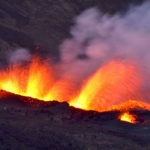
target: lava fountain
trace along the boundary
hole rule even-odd
[[[26,64],[14,64],[5,69],[0,70],[0,89],[16,94],[30,97],[46,101],[58,100],[59,101],[67,101],[70,105],[81,109],[98,111],[100,112],[117,110],[118,111],[124,111],[127,112],[120,117],[119,116],[120,120],[126,120],[127,117],[129,121],[133,124],[134,120],[128,112],[133,109],[141,109],[150,110],[150,105],[146,103],[142,102],[143,101],[140,90],[141,86],[143,82],[143,78],[140,72],[135,64],[131,62],[127,61],[122,61],[114,60],[102,66],[92,75],[83,83],[80,89],[75,88],[72,91],[72,82],[77,82],[61,78],[62,79],[56,79],[56,74],[53,68],[53,65],[50,65],[46,60],[42,61],[38,56],[34,56],[32,61]],[[137,101],[139,98],[141,101]]]
[[[111,61],[111,62],[101,67],[100,68],[95,74],[91,76],[83,86],[78,96],[71,101],[71,105],[72,105],[79,108],[83,108],[87,110],[107,111],[114,107],[114,105],[115,105],[119,104],[128,100],[136,99],[140,97],[141,97],[140,91],[139,90],[142,83],[142,77],[136,68],[136,65],[131,65],[131,63],[127,62]]]
[[[26,96],[28,96],[39,99],[43,99],[45,95],[46,95],[53,84],[52,70],[48,64],[47,62],[41,62],[39,57],[34,57],[34,59],[28,65],[16,64],[10,65],[7,69],[3,70],[0,71],[0,88],[6,91],[21,95]]]

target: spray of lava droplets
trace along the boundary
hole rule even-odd
[[[140,97],[140,93],[137,94],[139,89],[142,82],[142,78],[140,74],[137,70],[135,65],[126,61],[125,62],[121,61],[112,61],[99,68],[97,72],[90,76],[82,86],[81,89],[77,89],[69,93],[71,84],[69,80],[63,79],[57,80],[55,77],[54,72],[51,66],[47,61],[41,61],[39,57],[35,56],[30,63],[25,65],[19,64],[15,64],[11,65],[6,69],[0,70],[0,89],[20,95],[27,96],[47,101],[57,100],[60,101],[66,100],[70,105],[75,107],[87,110],[94,110],[99,112],[116,110],[120,111],[124,111],[128,112],[130,109],[134,109],[138,108],[143,109],[150,110],[150,105],[140,101],[132,100]],[[134,116],[132,119],[132,115],[128,113],[124,113],[120,118],[120,120],[125,120],[132,123],[134,122]]]

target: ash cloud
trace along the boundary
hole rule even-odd
[[[72,38],[70,39],[66,39],[62,44],[60,48],[61,50],[61,58],[63,63],[70,67],[69,72],[66,73],[72,73],[77,74],[81,73],[84,79],[86,74],[90,74],[94,72],[99,66],[108,61],[115,58],[126,59],[136,61],[137,64],[149,72],[150,68],[150,41],[149,43],[150,37],[150,2],[147,2],[142,5],[138,7],[131,7],[124,15],[118,14],[111,16],[107,14],[104,14],[96,8],[91,8],[86,10],[75,18],[75,25],[71,29],[70,34],[71,32]],[[86,59],[79,59],[81,55]]]
[[[8,54],[9,56],[8,57],[8,61],[10,64],[15,63],[23,62],[28,61],[31,59],[31,55],[28,49],[23,48],[19,48],[14,51],[12,51]]]

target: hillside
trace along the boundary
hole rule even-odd
[[[83,11],[88,8],[93,7],[98,7],[103,13],[107,13],[112,14],[119,12],[124,14],[128,8],[133,5],[137,5],[143,2],[145,0],[126,0],[122,1],[118,0],[77,0],[76,1],[70,0],[37,0],[33,1],[29,0],[1,0],[0,3],[0,60],[1,64],[6,62],[7,53],[14,50],[17,47],[22,47],[29,48],[33,52],[35,45],[40,45],[40,52],[43,54],[50,54],[54,57],[59,58],[59,46],[64,39],[70,36],[69,34],[70,28],[74,23],[73,19]]]

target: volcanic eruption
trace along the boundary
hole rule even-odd
[[[147,81],[146,78],[147,74],[143,70],[145,63],[139,59],[140,55],[134,55],[133,53],[139,54],[141,49],[149,46],[145,37],[149,36],[139,27],[146,23],[144,19],[142,25],[138,24],[137,27],[141,29],[137,33],[133,27],[128,27],[129,20],[134,19],[135,22],[139,17],[137,12],[142,10],[146,7],[145,5],[140,8],[135,9],[134,12],[129,11],[123,18],[117,15],[112,17],[108,16],[103,16],[94,8],[87,10],[76,18],[76,23],[71,31],[72,38],[64,41],[60,47],[61,51],[61,62],[58,64],[54,64],[51,60],[42,59],[37,54],[24,63],[16,62],[11,64],[6,68],[0,70],[0,89],[9,92],[19,95],[34,98],[43,101],[51,101],[56,100],[60,102],[67,102],[71,106],[85,110],[91,110],[100,112],[111,111],[120,111],[118,119],[132,123],[136,123],[137,116],[131,114],[130,111],[135,109],[150,110],[150,105],[144,101],[147,101],[143,95],[143,89]],[[132,44],[129,40],[134,36]],[[87,56],[81,59],[81,55]],[[145,57],[147,53],[143,51]],[[140,41],[139,43],[135,43],[135,41]],[[2,93],[0,97],[4,97]],[[142,38],[142,44],[140,43]]]
[[[0,89],[9,92],[19,95],[35,98],[44,101],[51,101],[56,100],[61,102],[66,101],[72,106],[86,110],[92,110],[101,112],[108,111],[114,111],[127,112],[118,119],[125,120],[132,123],[136,123],[134,116],[128,113],[128,111],[136,109],[141,109],[150,110],[150,105],[147,104],[141,101],[136,101],[136,98],[142,97],[139,90],[142,83],[141,75],[138,71],[136,65],[130,62],[124,61],[113,60],[101,67],[92,75],[85,80],[79,89],[75,88],[68,96],[67,90],[70,90],[70,86],[72,86],[67,79],[58,79],[55,77],[56,72],[52,69],[52,65],[46,60],[41,60],[36,54],[31,61],[26,64],[19,64],[19,63],[11,65],[7,68],[0,71]],[[3,94],[0,96],[3,97]]]

